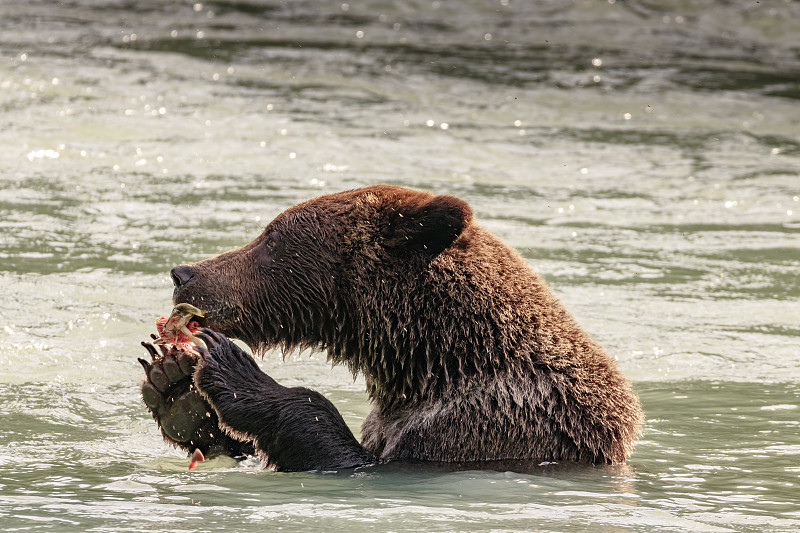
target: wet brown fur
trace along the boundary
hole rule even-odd
[[[311,199],[280,214],[252,243],[189,266],[193,278],[175,291],[175,303],[186,302],[206,311],[205,325],[248,343],[256,352],[277,346],[326,350],[330,359],[364,375],[373,408],[362,427],[362,445],[381,459],[468,461],[523,459],[618,463],[627,458],[640,432],[642,410],[629,382],[602,348],[586,334],[520,255],[473,221],[470,206],[456,198],[388,186],[375,186]]]

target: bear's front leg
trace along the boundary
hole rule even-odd
[[[220,429],[216,413],[198,392],[192,381],[197,356],[187,351],[173,347],[159,346],[160,354],[152,344],[142,342],[151,357],[151,361],[139,359],[145,370],[146,377],[141,386],[142,398],[159,426],[165,440],[190,452],[198,449],[206,456],[225,454],[235,457],[254,454],[252,443],[232,439]]]
[[[259,368],[254,359],[224,336],[209,329],[205,329],[196,334],[206,345],[206,349],[198,348],[200,356],[194,375],[194,383],[215,410],[222,428],[232,437],[245,441],[252,441],[257,452],[268,465],[284,471],[330,470],[373,464],[377,459],[357,441],[332,403],[315,391],[301,387],[288,388],[279,384]]]

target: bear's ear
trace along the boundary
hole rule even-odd
[[[451,196],[441,195],[418,204],[407,204],[396,207],[391,214],[384,243],[389,248],[404,250],[412,249],[431,255],[436,255],[451,245],[458,237],[471,220],[472,216],[472,210],[466,202]]]

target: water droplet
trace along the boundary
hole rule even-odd
[[[487,33],[484,34],[484,40],[489,41],[493,40],[492,39],[492,34],[487,32]]]
[[[580,173],[584,175],[588,174],[588,168],[584,167],[580,169]]]
[[[196,38],[199,40],[204,38],[205,35],[203,31],[202,30],[198,30],[196,34]]]
[[[295,152],[290,152],[289,154],[289,158],[291,159],[295,159],[297,157]]]
[[[435,124],[434,120],[430,119],[426,121],[426,125],[429,127],[433,127]]]
[[[178,36],[178,32],[177,30],[173,30],[170,32],[170,36],[173,38],[177,38]]]
[[[356,38],[360,39],[364,37],[365,35],[363,31],[359,30],[356,33]]]
[[[445,130],[449,129],[449,124],[445,122],[444,122],[440,124],[440,129]]]
[[[202,11],[203,7],[203,4],[201,3],[196,3],[193,5],[193,9],[195,12],[199,12]]]
[[[518,119],[514,121],[514,126],[517,127],[521,127],[522,123],[522,121]]]
[[[625,121],[626,120],[630,120],[632,117],[631,113],[624,113],[623,117]]]
[[[602,66],[602,59],[598,58],[593,58],[591,61],[592,65],[596,67],[598,67]]]

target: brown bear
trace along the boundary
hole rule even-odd
[[[222,451],[233,455],[255,453],[278,470],[336,469],[392,460],[455,462],[514,460],[599,463],[624,463],[639,435],[642,413],[639,400],[611,357],[584,331],[521,256],[474,221],[470,207],[460,199],[392,186],[379,185],[313,198],[277,216],[252,243],[205,260],[173,268],[174,302],[202,309],[199,358],[175,348],[152,351],[154,362],[144,362],[148,377],[143,386],[144,399],[169,440],[189,450]],[[311,389],[282,387],[259,369],[254,360],[224,336],[242,339],[256,354],[273,347],[325,349],[330,360],[364,376],[372,410],[363,423],[360,445],[331,403]]]

